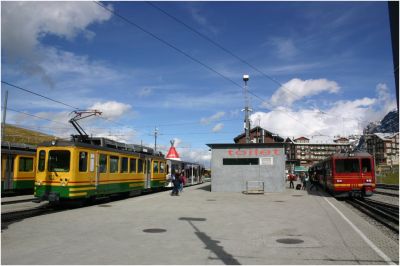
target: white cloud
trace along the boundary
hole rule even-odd
[[[195,7],[192,3],[189,7],[189,11],[193,19],[200,25],[208,31],[214,34],[215,35],[219,33],[219,32],[218,28],[211,24],[211,23],[206,17],[204,14],[205,13],[201,8],[197,7]]]
[[[277,37],[273,37],[271,38],[270,38],[267,44],[274,47],[276,49],[276,53],[278,57],[286,59],[286,58],[290,58],[294,56],[298,53],[298,51],[293,42],[293,40],[284,38]]]
[[[217,124],[213,127],[212,132],[218,132],[222,130],[224,126],[224,124],[223,123],[219,123]]]
[[[2,41],[3,57],[10,62],[18,63],[24,72],[33,75],[38,76],[47,84],[52,87],[55,85],[53,81],[41,64],[47,57],[48,47],[43,46],[40,41],[45,35],[54,35],[72,41],[77,35],[81,33],[86,37],[93,38],[94,34],[86,29],[90,24],[102,22],[110,19],[111,13],[92,2],[33,2],[28,1],[24,2],[7,2],[2,2]]]
[[[269,100],[263,103],[263,106],[269,108],[273,108],[277,106],[291,106],[294,102],[299,100],[307,96],[317,95],[318,94],[325,91],[329,93],[337,93],[340,88],[336,82],[325,79],[309,80],[303,80],[295,78],[287,82],[282,86],[273,94]]]
[[[107,102],[100,102],[96,103],[90,107],[88,108],[91,109],[98,110],[102,112],[102,117],[109,118],[116,118],[121,116],[125,114],[131,109],[131,105],[118,102],[114,101],[109,101]]]
[[[146,88],[143,88],[136,94],[140,97],[146,97],[152,94],[152,89],[148,87],[144,87]]]
[[[225,114],[225,112],[220,111],[209,117],[203,118],[201,118],[200,123],[205,125],[218,120],[224,116]]]
[[[253,113],[250,117],[253,126],[257,126],[260,120],[260,126],[283,137],[294,137],[302,135],[317,135],[319,134],[332,136],[337,135],[341,135],[362,134],[363,127],[370,122],[382,119],[388,112],[396,108],[396,103],[394,97],[389,94],[386,84],[378,84],[377,89],[377,98],[371,98],[366,97],[353,100],[343,100],[332,103],[330,108],[321,111],[320,109],[306,109],[294,110],[289,107],[282,107],[276,108],[268,112],[259,112]]]

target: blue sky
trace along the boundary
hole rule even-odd
[[[259,125],[279,135],[292,137],[317,135],[344,136],[361,133],[364,124],[381,119],[387,112],[396,108],[392,57],[387,2],[151,2],[156,6],[208,37],[250,64],[253,68],[248,66],[145,2],[101,2],[110,9],[207,66],[207,68],[92,2],[1,2],[2,42],[2,80],[81,109],[100,109],[107,120],[96,118],[82,120],[81,124],[88,133],[98,136],[103,136],[129,143],[142,143],[152,146],[155,138],[151,136],[156,126],[159,131],[158,146],[166,153],[170,140],[175,138],[178,150],[184,159],[205,162],[211,157],[206,143],[232,143],[234,137],[243,132],[243,74],[249,74],[250,101],[253,112],[251,116],[252,126]],[[66,138],[75,131],[68,122],[73,109],[27,93],[2,83],[2,102],[5,90],[9,90],[7,122]]]

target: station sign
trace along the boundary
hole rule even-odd
[[[280,153],[279,149],[229,149],[227,150],[228,156],[257,156],[276,155],[280,155]]]

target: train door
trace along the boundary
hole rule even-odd
[[[363,185],[363,190],[364,196],[368,196],[372,195],[372,191],[374,190],[375,178],[374,174],[374,170],[371,158],[361,158],[361,177]]]
[[[4,190],[9,190],[13,189],[13,185],[14,167],[14,156],[10,154],[7,154],[6,159],[5,171],[4,186]]]
[[[146,159],[145,162],[145,172],[146,184],[145,188],[151,188],[151,159]]]

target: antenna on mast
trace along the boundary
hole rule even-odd
[[[87,134],[77,121],[91,116],[100,115],[103,113],[97,110],[76,110],[71,112],[71,114],[74,113],[75,115],[74,117],[69,120],[69,121],[79,133],[79,135],[71,135],[71,136],[74,141],[77,140],[83,142],[89,138],[88,134]]]

